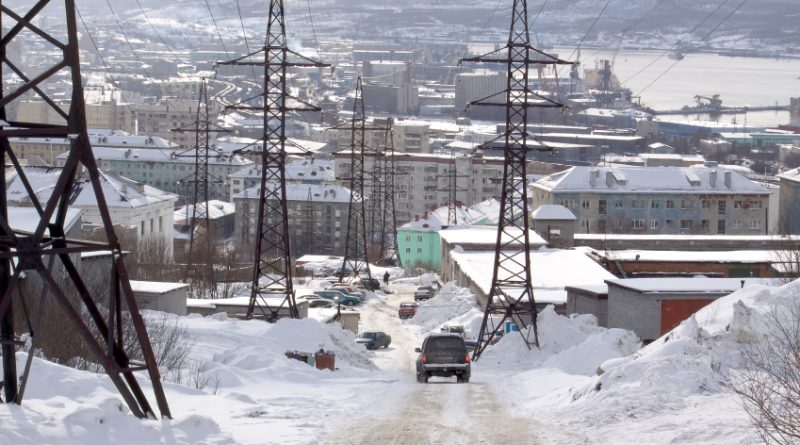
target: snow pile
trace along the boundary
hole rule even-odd
[[[393,279],[393,284],[405,284],[422,286],[427,285],[434,285],[438,279],[437,274],[433,273],[428,273],[413,277],[401,278]]]
[[[592,315],[580,315],[567,317],[556,314],[551,304],[538,314],[538,327],[539,347],[529,350],[522,336],[516,332],[505,335],[499,342],[486,350],[481,360],[501,367],[513,369],[552,368],[569,374],[595,376],[598,365],[607,360],[631,354],[639,348],[639,339],[633,332],[621,329],[609,329],[598,326],[596,318]]]
[[[430,299],[420,302],[415,315],[409,323],[421,326],[422,332],[436,330],[445,324],[464,326],[466,334],[468,338],[476,336],[480,327],[482,313],[478,310],[475,296],[467,289],[456,286],[455,282],[449,282]]]

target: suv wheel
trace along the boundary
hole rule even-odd
[[[457,378],[457,382],[460,383],[469,383],[469,377],[464,375],[458,375]]]

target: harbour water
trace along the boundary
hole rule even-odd
[[[710,96],[719,93],[724,106],[747,106],[788,105],[790,97],[800,97],[800,59],[777,59],[746,57],[730,57],[709,53],[686,54],[683,60],[677,62],[665,55],[656,60],[665,51],[619,51],[612,70],[623,86],[632,90],[635,95],[641,95],[642,104],[655,109],[678,109],[685,105],[695,105],[694,95]],[[735,119],[738,125],[759,126],[774,126],[788,123],[789,113],[785,111],[763,111],[737,115],[725,114],[716,119],[728,123]],[[583,49],[581,59],[583,66],[593,68],[599,59],[613,60],[613,52]],[[665,116],[667,120],[690,119],[710,119],[707,115]],[[574,51],[570,48],[554,49],[562,57],[566,57]],[[675,64],[662,78],[655,79]]]
[[[613,50],[598,50],[584,48],[581,52],[581,64],[586,68],[594,68],[599,59],[614,60],[613,72],[622,85],[641,97],[642,104],[655,109],[679,109],[684,106],[695,106],[694,95],[709,96],[719,94],[724,106],[749,106],[788,105],[790,97],[800,97],[800,59],[776,59],[752,57],[729,57],[711,53],[689,53],[680,62],[670,58],[665,51],[642,51],[620,50],[615,59]],[[712,118],[707,115],[669,116],[661,117],[667,120],[715,120],[727,123],[735,122],[739,125],[770,127],[788,123],[790,114],[786,111],[762,111],[737,114],[727,114]],[[576,56],[574,49],[561,47],[546,51],[568,60],[574,60]],[[471,44],[470,49],[478,53],[493,49],[480,44]],[[672,68],[656,81],[673,64]],[[564,69],[560,76],[568,74]]]

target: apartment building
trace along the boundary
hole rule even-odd
[[[289,221],[290,240],[293,255],[297,257],[307,254],[343,255],[347,230],[348,209],[350,200],[350,190],[337,184],[318,184],[286,183],[287,208]],[[260,185],[246,189],[232,197],[236,208],[235,227],[237,245],[243,257],[247,258],[253,255],[257,231],[258,203],[260,191]],[[274,215],[266,215],[268,224],[273,222]],[[268,184],[268,187],[277,187],[279,184]]]
[[[168,257],[172,257],[174,207],[178,196],[117,175],[100,171],[100,183],[112,223],[116,226],[124,228],[126,234],[132,236],[137,243],[153,240],[163,241]],[[90,231],[92,227],[102,227],[103,223],[94,190],[86,177],[81,177],[76,184],[73,198],[70,203],[71,207],[82,210],[81,217],[85,232]],[[47,202],[62,171],[62,168],[38,167],[25,167],[25,174],[33,190],[37,191],[37,197],[40,202]],[[8,205],[24,207],[33,206],[24,185],[17,175],[6,173]],[[129,249],[134,246],[122,246]]]
[[[98,146],[92,147],[99,168],[168,192],[187,197],[192,195],[195,169],[194,150],[182,150],[174,147],[164,148],[129,144],[126,148]],[[254,163],[237,155],[231,156],[217,154],[209,159],[208,171],[210,178],[209,187],[210,199],[227,200],[229,195],[226,184],[230,174]],[[69,154],[65,153],[56,157],[56,166],[63,166]]]
[[[285,167],[285,179],[288,183],[311,184],[331,184],[335,183],[334,164],[333,160],[311,158],[309,159],[303,159],[287,163]],[[261,165],[257,164],[252,164],[229,175],[230,193],[231,199],[238,194],[246,189],[254,187],[260,184],[261,180],[262,170]]]
[[[546,204],[561,204],[573,212],[579,222],[575,233],[646,234],[700,234],[763,235],[768,232],[769,190],[734,171],[707,167],[582,167],[578,166],[546,177],[530,185],[529,208],[534,209]]]
[[[432,154],[398,153],[395,156],[395,202],[397,222],[403,224],[413,220],[416,215],[421,215],[448,203],[449,199],[449,181],[454,169],[456,177],[456,199],[467,206],[501,195],[502,187],[503,159],[495,157],[484,157],[480,155],[460,155],[455,158],[455,165],[450,154]],[[338,182],[344,186],[349,185],[351,162],[351,152],[341,151],[334,154],[335,176]],[[367,156],[364,165],[365,171],[373,172],[375,156]],[[365,190],[365,195],[370,196],[371,190]]]

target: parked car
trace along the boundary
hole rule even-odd
[[[367,290],[368,290],[372,291],[381,289],[381,284],[379,280],[375,278],[365,278],[361,280],[361,285]]]
[[[430,299],[433,295],[434,291],[432,286],[420,286],[415,290],[414,297],[415,301],[425,300]]]
[[[445,325],[440,328],[440,331],[444,333],[452,333],[460,335],[464,339],[465,335],[464,327],[460,325]]]
[[[316,300],[312,300],[308,303],[309,308],[331,308],[336,307],[336,303],[333,301],[325,299],[314,299]]]
[[[416,362],[416,373],[417,381],[421,383],[427,383],[430,376],[450,377],[456,375],[458,383],[468,383],[471,375],[470,358],[463,339],[459,334],[443,333],[429,334],[423,342],[422,347],[414,350],[420,354]]]
[[[391,343],[391,337],[383,332],[377,331],[365,331],[358,336],[356,340],[357,343],[365,345],[368,350],[372,350],[377,349],[382,347],[387,348]]]
[[[405,302],[400,304],[398,311],[398,315],[400,319],[412,318],[415,314],[418,306],[416,302]]]
[[[365,292],[361,290],[353,288],[353,287],[346,283],[335,283],[328,289],[339,289],[343,290],[347,293],[361,297],[362,302],[366,297]]]
[[[336,302],[341,304],[350,306],[358,304],[362,301],[359,296],[350,294],[340,289],[327,289],[318,291],[317,290],[317,294],[326,299],[332,300]]]

